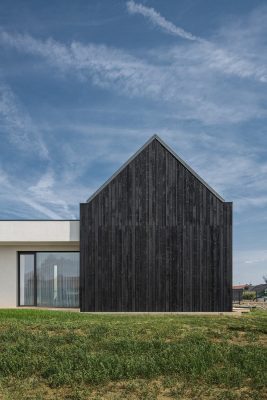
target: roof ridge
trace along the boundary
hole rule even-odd
[[[156,134],[153,134],[144,144],[144,145],[139,148],[126,162],[122,164],[120,168],[113,173],[110,178],[103,183],[87,200],[86,202],[90,202],[94,198],[128,165],[131,161],[135,158],[154,140],[156,140],[168,151],[196,178],[212,193],[221,201],[224,202],[226,201],[210,186],[182,159],[178,156],[176,152],[171,148]]]

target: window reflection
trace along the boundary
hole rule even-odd
[[[21,254],[20,257],[20,305],[29,306],[35,305],[34,304],[34,254]]]
[[[34,305],[48,307],[79,307],[79,287],[80,283],[79,274],[79,252],[39,252],[30,254],[20,254],[20,305]],[[35,272],[36,274],[36,283],[35,280]],[[36,258],[36,266],[35,263],[35,256]]]
[[[37,306],[64,307],[79,307],[79,253],[37,253],[36,257],[37,275]]]

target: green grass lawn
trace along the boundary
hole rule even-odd
[[[256,311],[241,317],[221,316],[163,316],[93,315],[58,311],[26,310],[0,310],[0,399],[73,399],[213,399],[227,400],[236,399],[267,399],[267,312]]]

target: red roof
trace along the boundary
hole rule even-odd
[[[233,286],[233,289],[246,289],[251,285],[247,284],[242,284],[244,285],[237,285]]]

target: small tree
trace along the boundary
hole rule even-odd
[[[243,294],[243,300],[254,300],[256,297],[256,292],[254,291],[244,291]]]

